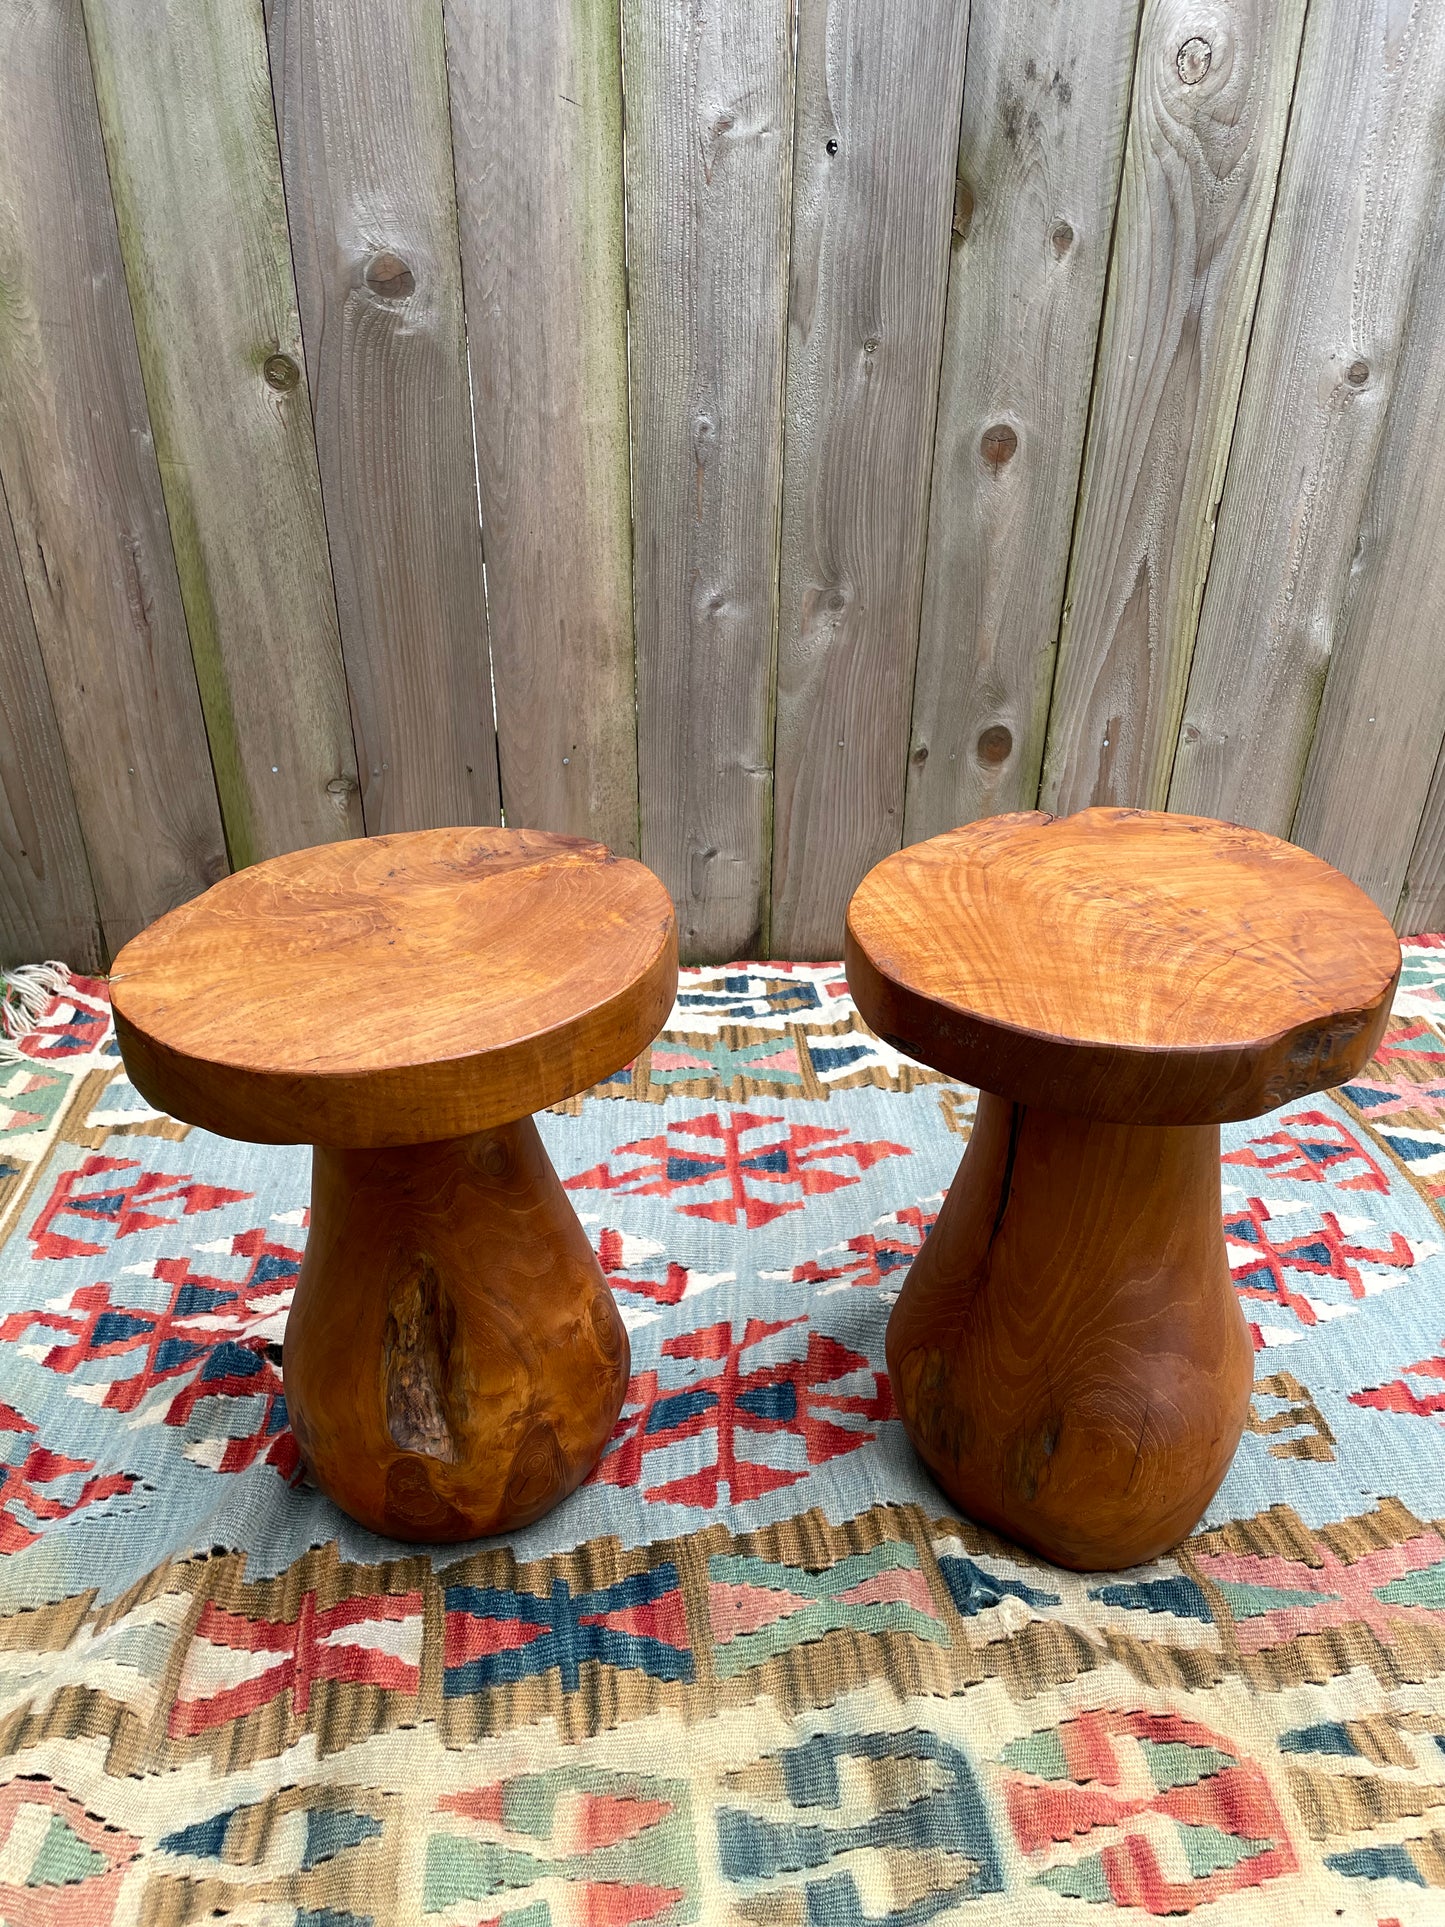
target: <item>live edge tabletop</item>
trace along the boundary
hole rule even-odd
[[[630,1366],[626,1332],[589,1243],[547,1158],[530,1113],[587,1088],[634,1058],[663,1025],[676,994],[677,958],[673,905],[652,872],[593,843],[528,831],[467,827],[344,841],[279,857],[236,873],[142,932],[116,958],[111,981],[118,1041],[133,1083],[156,1106],[216,1133],[258,1142],[313,1144],[312,1224],[283,1349],[288,1414],[313,1476],[344,1509],[379,1533],[417,1540],[451,1540],[518,1527],[555,1505],[596,1463],[621,1406]]]
[[[855,1001],[872,1028],[902,1051],[981,1088],[973,1131],[957,1177],[891,1314],[886,1351],[896,1402],[915,1446],[942,1486],[969,1513],[1069,1566],[1131,1566],[1175,1544],[1200,1518],[1238,1446],[1252,1391],[1253,1351],[1231,1282],[1220,1221],[1219,1124],[1250,1117],[1355,1075],[1372,1054],[1387,1017],[1401,954],[1389,922],[1356,886],[1313,855],[1252,829],[1179,815],[1101,807],[1058,819],[1038,812],[994,817],[907,848],[881,862],[858,888],[849,910],[845,966]]]

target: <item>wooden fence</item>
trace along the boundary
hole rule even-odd
[[[1351,872],[1406,929],[1445,925],[1445,12],[1435,0],[966,0],[127,0],[0,0],[0,953],[94,966],[138,927],[237,864],[322,839],[472,820],[590,833],[653,864],[676,898],[689,957],[837,955],[849,890],[889,850],[986,812],[1124,801],[1235,818],[1299,840]]]

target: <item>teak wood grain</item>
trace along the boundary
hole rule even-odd
[[[1222,1480],[1241,1437],[1253,1385],[1253,1347],[1233,1289],[1221,1226],[1218,1126],[1144,1128],[1089,1120],[1007,1101],[984,1091],[958,1175],[890,1317],[886,1347],[891,1383],[911,1439],[941,1484],[969,1515],[1071,1567],[1115,1569],[1152,1559],[1188,1534]]]
[[[593,843],[534,832],[471,827],[365,839],[293,853],[237,873],[141,933],[115,959],[111,982],[118,1037],[139,1085],[163,1109],[222,1134],[262,1142],[391,1147],[457,1136],[512,1121],[588,1087],[650,1042],[670,1009],[677,977],[671,901],[650,871]]]
[[[626,1331],[594,1252],[550,1163],[533,1122],[528,1118],[440,1145],[365,1151],[315,1150],[309,1240],[285,1337],[283,1369],[288,1411],[301,1450],[318,1482],[349,1513],[376,1532],[406,1540],[447,1541],[518,1529],[550,1509],[585,1477],[605,1447],[626,1391],[630,1354]]]
[[[965,1509],[1068,1566],[1131,1566],[1175,1544],[1201,1516],[1239,1442],[1252,1384],[1252,1351],[1231,1283],[1221,1232],[1218,1127],[1355,1075],[1379,1041],[1401,960],[1390,924],[1358,888],[1318,859],[1252,829],[1158,813],[1097,807],[1060,820],[1039,812],[995,817],[896,853],[865,878],[849,907],[847,978],[863,1017],[895,1047],[982,1088],[973,1136],[937,1224],[911,1269],[888,1326],[889,1375],[906,1429],[945,1490]]]
[[[1030,812],[994,817],[905,849],[875,868],[852,899],[847,938],[848,973],[861,1009],[874,1030],[943,1070],[1011,1098],[1101,1120],[1154,1125],[1210,1124],[1249,1117],[1349,1076],[1367,1060],[1383,1028],[1401,959],[1391,925],[1355,885],[1318,859],[1263,833],[1202,819],[1098,807],[1063,819]]]
[[[678,956],[672,903],[652,873],[594,843],[528,831],[465,828],[364,839],[291,854],[237,874],[133,940],[116,960],[111,992],[122,1055],[136,1087],[170,1113],[233,1137],[314,1144],[311,1230],[285,1341],[283,1373],[294,1432],[318,1482],[339,1505],[375,1531],[416,1540],[453,1540],[522,1527],[574,1488],[599,1457],[620,1408],[630,1369],[626,1333],[588,1240],[549,1161],[529,1113],[589,1086],[630,1060],[660,1030],[675,997]]]

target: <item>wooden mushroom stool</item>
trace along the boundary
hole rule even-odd
[[[260,1142],[313,1144],[311,1227],[283,1349],[289,1419],[315,1479],[336,1503],[375,1532],[416,1541],[456,1540],[521,1527],[558,1503],[595,1465],[620,1410],[630,1370],[627,1335],[595,1256],[542,1145],[531,1112],[583,1090],[630,1060],[660,1029],[673,1003],[678,968],[670,897],[649,870],[594,843],[526,831],[466,827],[343,842],[278,857],[233,875],[147,929],[118,954],[111,981],[118,1040],[132,1082],[155,1105],[218,1134]]]
[[[1100,807],[1058,820],[1040,812],[994,817],[905,849],[876,866],[852,897],[847,926],[847,979],[865,1020],[896,1048],[981,1088],[974,1128],[956,1180],[891,1314],[886,1355],[896,1403],[914,1445],[946,1492],[968,1513],[1070,1568],[1115,1568],[1147,1560],[1175,1544],[1196,1524],[1226,1471],[1242,1433],[1252,1387],[1252,1346],[1232,1287],[1222,1234],[1219,1124],[1256,1115],[1357,1074],[1381,1037],[1401,957],[1391,925],[1357,887],[1316,857],[1252,829],[1178,815]]]

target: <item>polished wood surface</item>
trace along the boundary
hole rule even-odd
[[[1212,820],[1099,807],[1058,819],[1039,812],[994,817],[906,848],[878,865],[857,889],[848,913],[847,971],[859,1009],[876,1032],[935,1067],[1021,1102],[1127,1123],[1208,1124],[1249,1117],[1351,1076],[1367,1061],[1383,1029],[1401,957],[1389,923],[1359,888],[1314,856],[1262,833]]]
[[[233,1137],[314,1144],[311,1228],[285,1338],[283,1370],[290,1422],[315,1480],[337,1504],[378,1534],[445,1542],[517,1529],[549,1509],[583,1480],[601,1453],[621,1406],[630,1368],[627,1335],[589,1242],[550,1163],[529,1112],[585,1088],[629,1061],[660,1030],[675,997],[678,950],[671,902],[655,876],[597,844],[535,832],[472,828],[389,836],[302,851],[236,874],[133,940],[117,958],[111,989],[122,1053],[136,1088],[172,1114]]]
[[[651,871],[586,840],[486,827],[376,837],[297,852],[241,871],[153,925],[117,956],[111,981],[118,1037],[137,1088],[161,1108],[213,1131],[254,1141],[379,1147],[452,1137],[511,1121],[582,1090],[635,1056],[662,1026],[676,991],[676,941],[671,901]]]
[[[968,1514],[1072,1568],[1118,1568],[1153,1558],[1183,1537],[1198,1519],[1228,1468],[1245,1422],[1252,1384],[1252,1346],[1232,1287],[1221,1230],[1217,1126],[1139,1127],[1097,1122],[1016,1104],[984,1092],[959,1174],[891,1315],[886,1352],[895,1398],[915,1446],[940,1483]]]
[[[529,1119],[444,1143],[379,1150],[315,1150],[310,1232],[284,1345],[284,1385],[293,1428],[312,1475],[342,1508],[377,1533],[408,1540],[448,1541],[517,1529],[544,1513],[580,1483],[603,1449],[621,1406],[630,1371],[627,1335],[594,1253]]]
[[[982,1087],[973,1135],[936,1225],[913,1264],[890,1320],[886,1351],[895,1400],[911,1439],[943,1488],[964,1510],[1064,1565],[1084,1569],[1127,1567],[1158,1555],[1193,1528],[1225,1474],[1242,1432],[1252,1387],[1252,1349],[1231,1281],[1221,1230],[1218,1123],[1271,1108],[1356,1073],[1374,1050],[1401,962],[1394,933],[1361,891],[1315,858],[1252,830],[1147,812],[1095,808],[1061,820],[1037,812],[991,819],[905,850],[876,867],[853,897],[846,968],[856,1002],[873,1028],[909,1054]]]

